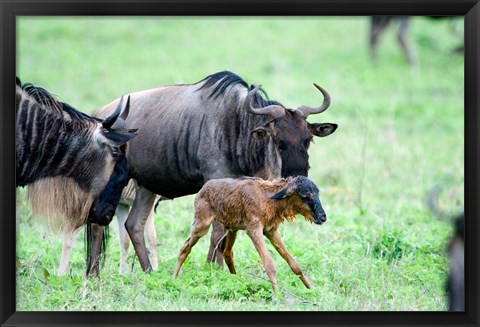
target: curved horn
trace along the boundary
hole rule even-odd
[[[121,110],[121,109],[123,106],[123,94],[115,110],[115,111],[102,122],[103,127],[110,129],[111,127],[117,119],[120,114]]]
[[[277,118],[281,117],[285,115],[285,109],[278,105],[271,105],[261,108],[253,108],[251,103],[254,97],[257,92],[261,87],[261,85],[257,85],[253,90],[249,91],[247,95],[244,100],[243,106],[246,111],[253,114],[258,115],[269,115],[273,117],[273,118]]]
[[[326,110],[330,105],[331,100],[330,96],[327,91],[315,83],[313,83],[316,88],[323,94],[324,98],[324,100],[321,106],[314,108],[315,107],[310,107],[303,105],[296,109],[306,117],[311,114],[317,114],[322,112]]]
[[[124,120],[124,122],[127,118],[129,113],[130,103],[130,94],[127,98],[127,103],[126,101],[125,109],[124,109],[119,117],[120,118]]]

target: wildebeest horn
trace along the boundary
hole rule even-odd
[[[126,103],[125,108],[119,117],[120,118],[124,120],[124,122],[127,118],[129,113],[130,101],[130,94],[127,98],[127,102]]]
[[[327,91],[315,83],[313,83],[316,88],[323,94],[324,98],[324,100],[321,106],[317,107],[316,108],[303,105],[296,109],[306,117],[311,114],[317,114],[322,112],[326,110],[330,105],[331,100],[330,96]]]
[[[282,107],[278,105],[271,105],[261,108],[253,108],[251,104],[252,101],[254,97],[257,92],[261,87],[261,85],[259,85],[255,87],[255,88],[248,92],[247,96],[245,98],[244,103],[243,105],[245,110],[250,113],[258,115],[269,115],[273,117],[273,118],[277,118],[281,117],[285,115],[285,109]]]
[[[115,110],[115,111],[102,122],[103,127],[107,128],[105,129],[110,129],[111,127],[117,119],[120,114],[121,110],[123,106],[123,94]]]

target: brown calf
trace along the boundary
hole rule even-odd
[[[263,234],[267,237],[278,252],[286,261],[295,274],[299,275],[305,286],[310,289],[311,284],[301,270],[299,265],[288,251],[281,238],[278,228],[285,220],[290,221],[294,220],[296,214],[301,214],[308,221],[320,224],[326,221],[326,215],[321,205],[318,195],[319,190],[313,182],[304,176],[298,176],[267,181],[259,178],[246,177],[237,179],[216,179],[208,181],[199,192],[195,199],[195,217],[192,232],[180,252],[174,274],[176,278],[183,263],[198,240],[207,233],[213,221],[221,223],[227,230],[225,245],[223,249],[224,258],[231,274],[236,274],[232,250],[238,230],[245,230],[261,257],[267,274],[272,284],[274,291],[277,287],[275,266],[264,241]]]

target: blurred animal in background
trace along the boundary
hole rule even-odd
[[[98,231],[97,226],[108,225],[113,215],[120,198],[121,191],[128,181],[128,168],[125,154],[127,142],[136,136],[135,130],[129,130],[124,121],[128,115],[129,99],[123,112],[123,97],[113,112],[104,120],[91,117],[56,99],[46,90],[28,83],[24,85],[17,77],[16,82],[16,186],[28,186],[28,197],[32,204],[32,214],[49,218],[50,226],[57,229],[75,229],[87,223],[90,235]],[[99,242],[89,247],[88,258],[90,268],[99,264],[95,260],[89,260],[100,256],[102,241],[105,237],[102,233],[95,236]],[[60,183],[65,187],[61,188],[55,187],[55,183]]]
[[[400,46],[403,52],[405,57],[410,64],[414,64],[415,60],[407,40],[407,33],[409,22],[409,16],[371,16],[370,43],[370,54],[372,59],[376,62],[378,55],[378,43],[380,36],[385,30],[392,20],[398,21],[399,25],[397,32],[397,39]]]
[[[464,252],[465,241],[464,237],[465,227],[465,221],[464,212],[457,217],[455,219],[455,233],[449,245],[448,250],[450,263],[448,280],[447,285],[447,289],[449,297],[449,309],[452,311],[465,311],[465,289]]]
[[[465,226],[465,217],[464,212],[453,216],[439,209],[438,199],[441,187],[437,186],[430,192],[428,199],[428,205],[430,209],[435,215],[443,220],[449,221],[453,221],[454,225],[454,233],[448,245],[449,269],[447,284],[446,286],[448,295],[449,309],[451,311],[465,311],[465,272],[464,268]]]
[[[397,41],[408,63],[412,65],[416,63],[416,59],[413,53],[411,42],[408,36],[408,30],[412,16],[371,16],[370,36],[369,40],[370,48],[370,57],[375,62],[378,58],[378,50],[380,37],[385,31],[390,24],[398,23],[397,36]],[[453,17],[441,16],[425,16],[431,19],[448,19],[452,22]],[[452,51],[455,53],[459,53],[463,54],[464,50],[464,45],[463,44]],[[463,40],[463,32],[462,35],[455,29],[453,23],[452,26],[452,32]]]
[[[236,270],[234,264],[233,247],[238,230],[245,230],[252,241],[263,262],[266,273],[272,284],[273,289],[277,289],[276,273],[273,261],[269,253],[264,238],[264,234],[280,255],[285,259],[292,270],[302,281],[307,288],[311,288],[311,284],[300,268],[297,262],[288,251],[278,231],[279,226],[285,221],[293,221],[298,213],[303,215],[307,221],[322,225],[326,220],[326,215],[323,209],[318,195],[319,191],[316,185],[309,179],[303,176],[297,176],[266,181],[260,178],[214,179],[207,182],[198,193],[195,199],[195,215],[192,232],[180,252],[174,274],[176,278],[183,263],[191,251],[192,247],[207,233],[213,220],[220,223],[227,229],[225,244],[223,248],[223,255],[230,272],[236,275]]]
[[[308,149],[314,136],[324,137],[333,133],[338,125],[331,123],[308,123],[307,116],[324,112],[330,105],[330,95],[321,87],[314,84],[324,97],[323,103],[317,107],[303,105],[295,110],[288,109],[275,101],[262,98],[260,86],[249,86],[242,78],[231,72],[223,71],[209,76],[194,84],[173,85],[132,93],[132,107],[127,123],[140,128],[142,132],[130,144],[128,156],[131,177],[137,181],[136,196],[125,225],[143,270],[148,272],[152,268],[144,242],[144,226],[157,194],[171,199],[198,192],[205,183],[212,179],[228,177],[253,176],[269,179],[294,175],[307,175],[309,167]],[[223,264],[223,252],[215,246],[226,231],[218,222],[214,222],[208,258],[209,262],[216,260],[219,265]],[[118,99],[95,112],[94,116],[101,117],[108,116],[117,105]]]

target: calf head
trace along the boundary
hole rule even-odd
[[[287,178],[287,185],[281,190],[271,197],[271,199],[283,199],[289,197],[295,197],[300,200],[301,204],[299,208],[299,213],[303,215],[306,219],[311,220],[317,224],[323,224],[326,220],[326,214],[322,206],[318,195],[319,189],[311,180],[304,176],[297,176],[292,178]]]

